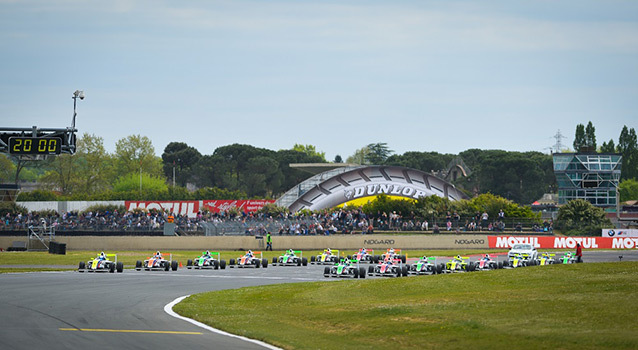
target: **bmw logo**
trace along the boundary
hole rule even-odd
[[[612,237],[615,235],[615,231],[613,230],[609,230],[608,233],[609,236]]]

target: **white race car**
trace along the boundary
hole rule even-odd
[[[514,244],[508,253],[508,258],[511,259],[518,256],[519,254],[523,256],[526,260],[536,260],[538,255],[537,249],[530,244]]]

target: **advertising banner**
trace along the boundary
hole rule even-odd
[[[208,208],[212,212],[217,213],[221,211],[227,211],[233,208],[237,208],[241,212],[255,212],[261,209],[264,205],[276,202],[273,200],[204,200],[203,205]]]
[[[515,244],[521,243],[526,244],[530,244],[538,249],[574,249],[579,242],[583,249],[638,249],[638,237],[613,238],[609,237],[565,237],[543,236],[488,236],[488,244],[490,248],[510,248]]]
[[[154,210],[165,211],[178,215],[186,215],[192,218],[196,217],[197,213],[205,207],[211,212],[217,213],[235,208],[242,212],[255,212],[262,208],[264,205],[276,202],[273,200],[205,200],[201,201],[125,201],[125,206],[128,211],[138,208],[149,210],[156,209]]]
[[[602,229],[602,237],[616,237],[620,238],[629,237],[638,237],[638,229]]]
[[[200,209],[200,201],[125,201],[125,206],[128,212],[137,208],[149,210],[167,211],[170,213],[177,215],[186,215],[192,218],[196,217],[197,213]]]

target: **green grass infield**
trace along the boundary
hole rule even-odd
[[[619,262],[527,267],[518,269],[403,278],[352,280],[274,285],[204,293],[191,296],[174,307],[175,312],[223,330],[267,342],[286,349],[570,349],[638,349],[638,262]]]

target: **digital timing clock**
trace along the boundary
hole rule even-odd
[[[62,139],[58,137],[18,137],[14,136],[9,138],[9,154],[49,155],[56,154],[61,154]]]

